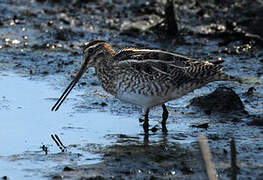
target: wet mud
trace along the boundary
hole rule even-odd
[[[238,172],[237,179],[262,179],[263,173],[263,82],[262,17],[263,1],[224,1],[220,0],[210,1],[172,1],[152,0],[146,1],[94,0],[90,1],[78,0],[63,1],[49,0],[18,1],[0,0],[0,118],[1,122],[0,133],[0,142],[2,146],[0,150],[0,176],[4,179],[162,179],[207,179],[206,169],[200,150],[197,137],[202,134],[207,137],[219,180],[232,178],[230,143],[231,139],[235,138]],[[244,79],[241,83],[233,82],[214,82],[181,98],[167,103],[169,114],[167,122],[168,134],[161,133],[160,121],[162,112],[161,107],[155,107],[150,112],[150,128],[155,130],[148,137],[144,136],[142,125],[140,121],[141,108],[121,102],[103,90],[92,69],[88,70],[58,112],[51,112],[50,109],[79,68],[82,57],[81,46],[84,42],[96,38],[107,40],[116,49],[128,46],[151,47],[176,52],[197,58],[214,61],[224,60],[223,66],[226,73]],[[51,137],[51,134],[57,134],[63,146],[58,141],[58,147]]]
[[[201,108],[199,109],[203,109],[209,116],[212,113],[216,112],[229,113],[238,113],[247,114],[246,109],[245,111],[244,106],[238,95],[230,88],[226,87],[219,87],[213,92],[207,95],[194,98],[191,101],[190,106],[196,106]]]

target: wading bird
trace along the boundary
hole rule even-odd
[[[162,128],[163,132],[167,132],[166,125],[166,121],[168,117],[168,112],[164,103],[168,101],[182,97],[184,95],[213,81],[238,80],[236,78],[226,74],[222,71],[222,65],[217,61],[211,62],[195,59],[179,54],[153,49],[125,48],[116,52],[109,43],[103,40],[93,40],[84,44],[83,53],[83,60],[79,71],[76,76],[63,93],[56,103],[52,108],[52,111],[58,109],[77,82],[89,67],[94,67],[98,78],[102,86],[106,91],[122,101],[141,106],[144,111],[144,121],[143,126],[144,130],[148,135],[149,125],[149,121],[148,116],[150,108],[161,104],[163,109],[162,120]]]

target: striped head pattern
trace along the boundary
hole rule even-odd
[[[113,56],[115,52],[109,43],[103,40],[95,39],[97,40],[92,40],[84,44],[83,49],[83,61],[82,63],[86,65],[88,67],[92,67],[97,66],[95,65],[103,60],[105,60],[105,57]]]

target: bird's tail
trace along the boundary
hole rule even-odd
[[[217,80],[222,81],[235,81],[239,83],[242,83],[244,80],[244,78],[232,76],[227,74],[223,72],[220,72],[216,78]]]

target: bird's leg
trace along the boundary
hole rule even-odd
[[[144,134],[144,146],[148,146],[149,144],[149,134]]]
[[[149,128],[149,121],[148,117],[149,113],[149,109],[150,108],[146,109],[144,116],[145,117],[144,120],[143,127],[145,134],[148,134]]]
[[[167,133],[168,131],[166,127],[166,121],[168,118],[168,112],[166,107],[165,104],[162,104],[163,111],[162,118],[162,123],[161,121],[162,125],[162,131],[163,133]]]

